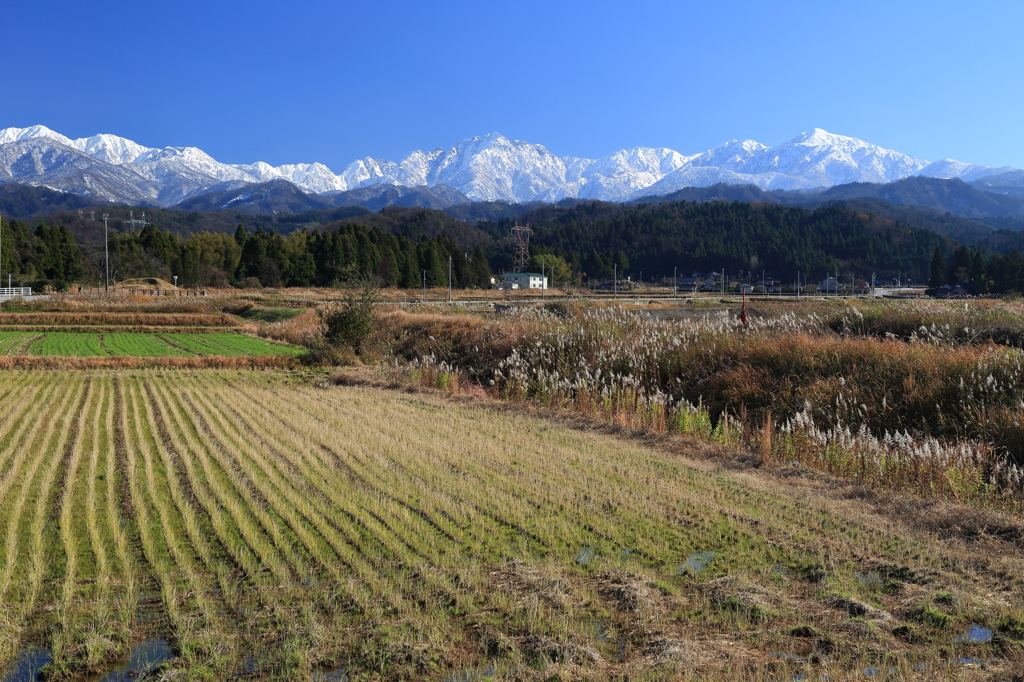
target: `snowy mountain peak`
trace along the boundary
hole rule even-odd
[[[832,134],[820,128],[813,128],[812,130],[801,133],[790,141],[790,144],[801,144],[810,146],[843,145],[853,142],[858,143],[863,143],[855,138]]]
[[[947,160],[932,163],[816,127],[772,148],[750,139],[735,139],[699,154],[685,155],[671,149],[640,147],[620,150],[599,159],[556,156],[544,145],[509,138],[498,132],[463,139],[454,145],[427,151],[414,151],[398,161],[368,157],[354,161],[337,174],[320,162],[273,166],[264,162],[225,165],[196,147],[149,148],[117,135],[103,134],[72,140],[45,126],[0,129],[0,180],[41,184],[111,200],[172,205],[207,192],[281,180],[291,182],[307,192],[322,193],[346,191],[380,184],[409,188],[447,186],[474,200],[521,202],[558,200],[567,197],[620,201],[716,183],[753,184],[765,189],[812,189],[852,182],[886,183],[914,175],[973,179],[1009,171]]]
[[[73,146],[72,140],[42,125],[36,125],[25,128],[15,128],[13,127],[0,130],[0,144],[6,144],[12,142],[28,139],[41,138],[50,138],[69,146]]]

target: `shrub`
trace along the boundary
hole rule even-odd
[[[323,339],[330,346],[348,346],[357,354],[361,353],[374,328],[377,318],[376,306],[379,296],[375,290],[365,287],[359,295],[350,291],[342,302],[317,310],[320,320],[324,327]]]

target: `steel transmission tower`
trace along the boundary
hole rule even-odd
[[[528,223],[526,226],[519,226],[517,222],[512,229],[511,233],[514,253],[514,271],[521,273],[526,272],[529,264],[529,240],[533,232],[530,228]]]

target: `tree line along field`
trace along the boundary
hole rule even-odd
[[[5,372],[0,383],[0,500],[0,661],[19,660],[19,647],[43,647],[47,679],[71,679],[102,669],[142,639],[166,639],[172,654],[161,672],[165,679],[695,679],[861,679],[868,669],[891,679],[960,679],[979,660],[994,671],[1020,664],[1018,639],[1024,635],[1020,556],[989,544],[984,553],[866,512],[859,502],[830,497],[809,479],[792,486],[684,458],[675,452],[562,426],[509,409],[363,388],[310,386],[308,381],[265,372],[90,371],[74,372]]]
[[[161,333],[116,332],[110,333],[75,332],[50,332],[0,331],[0,354],[15,355],[76,357],[98,357],[119,356],[142,357],[251,356],[284,355],[300,355],[305,349],[240,334],[227,332],[191,334],[177,332]]]

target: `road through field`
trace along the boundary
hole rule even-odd
[[[1013,666],[1019,651],[1013,629],[1024,611],[1018,591],[985,561],[960,546],[816,495],[809,487],[785,486],[627,441],[511,412],[370,388],[316,388],[310,378],[269,372],[137,370],[72,372],[6,372],[0,375],[0,500],[0,657],[13,659],[19,645],[48,649],[50,677],[71,679],[114,662],[141,638],[167,639],[175,655],[165,665],[192,676],[306,679],[342,669],[374,679],[434,679],[490,671],[525,679],[549,677],[738,679],[829,670],[834,678],[868,668],[892,668],[890,679],[942,679],[951,656],[989,658],[989,667]],[[960,631],[976,624],[998,633],[1000,644],[953,641]],[[1004,553],[1000,571],[1019,566],[1019,559]]]

